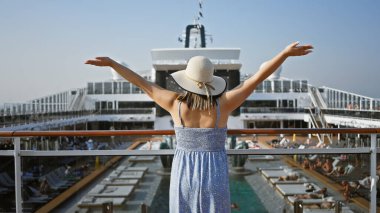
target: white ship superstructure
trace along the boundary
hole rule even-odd
[[[0,110],[1,119],[0,124],[3,130],[64,129],[71,125],[70,129],[107,129],[111,128],[120,129],[171,129],[172,125],[169,114],[154,103],[142,90],[123,79],[111,69],[112,79],[98,82],[88,82],[86,87],[75,89],[34,99],[25,103],[5,104]],[[232,113],[228,124],[228,128],[313,128],[336,127],[380,127],[380,100],[328,87],[318,87],[310,85],[307,80],[290,79],[282,77],[282,67],[259,85],[243,105]],[[215,74],[224,78],[227,82],[227,90],[231,89],[238,85],[252,74],[241,74],[240,48],[206,48],[206,36],[204,26],[197,24],[187,26],[184,38],[185,48],[177,48],[155,49],[151,50],[152,62],[152,70],[143,72],[143,76],[148,80],[152,81],[165,88],[176,91],[181,91],[180,87],[172,80],[170,74],[179,70],[185,69],[188,59],[197,55],[202,55],[210,58],[215,67]]]

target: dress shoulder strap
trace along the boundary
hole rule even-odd
[[[215,128],[219,127],[218,126],[218,124],[220,116],[220,110],[219,99],[216,99],[216,104],[217,110],[216,119]]]
[[[182,101],[179,101],[178,108],[178,113],[180,120],[182,128],[183,127],[184,127],[183,121],[181,115],[181,107]]]

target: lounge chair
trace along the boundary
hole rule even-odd
[[[129,167],[125,170],[128,171],[139,171],[144,172],[144,173],[148,171],[148,167]]]
[[[253,161],[270,161],[275,160],[274,156],[270,155],[251,155],[248,159],[248,160]]]
[[[100,184],[106,185],[109,186],[119,186],[132,185],[137,186],[139,183],[140,179],[123,179],[113,178],[115,179],[109,178],[105,178]]]
[[[130,156],[128,160],[132,162],[150,162],[155,160],[155,156]]]
[[[276,188],[280,193],[281,195],[286,196],[296,195],[300,194],[304,194],[306,193],[320,190],[320,187],[319,187],[313,183],[309,183],[314,189],[313,191],[309,191],[307,187],[308,184],[304,183],[302,184],[276,184]]]
[[[276,177],[274,178],[269,178],[269,182],[273,185],[280,184],[298,184],[302,183],[301,184],[309,182],[309,180],[305,177],[298,177],[298,179],[296,180],[278,180],[278,178]]]
[[[90,207],[101,208],[103,204],[103,203],[110,202],[114,203],[113,204],[113,207],[119,208],[123,206],[124,206],[125,202],[126,202],[126,198],[121,197],[113,198],[106,198],[89,196],[85,196],[77,205],[80,208],[92,208]]]
[[[281,168],[279,169],[261,169],[259,170],[263,176],[267,179],[272,178],[277,178],[283,176],[285,176],[292,172],[294,172],[290,169],[285,168]]]
[[[123,197],[127,198],[128,197],[132,194],[134,190],[134,186],[128,185],[130,186],[105,186],[102,190],[97,193],[92,193],[91,191],[88,195],[95,197],[109,197],[113,198],[118,197]]]
[[[334,213],[336,212],[334,208],[330,209],[318,209],[304,208],[303,211],[305,213]],[[345,206],[343,207],[342,208],[342,213],[354,213],[349,207]]]
[[[325,202],[334,203],[337,201],[332,197],[329,197],[317,199],[300,199],[295,196],[287,196],[287,200],[289,203],[293,205],[296,201],[302,201],[302,202],[305,206],[310,205],[317,204],[321,204]]]
[[[124,171],[122,172],[118,175],[113,175],[115,176],[109,175],[110,178],[127,179],[140,179],[144,176],[144,172],[140,171]]]

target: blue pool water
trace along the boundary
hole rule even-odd
[[[264,213],[268,212],[260,200],[258,196],[245,179],[244,177],[240,176],[230,176],[230,187],[231,203],[233,203],[237,204],[238,208],[236,209],[231,209],[231,212],[235,212]]]

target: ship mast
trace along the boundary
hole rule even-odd
[[[193,24],[187,25],[186,30],[186,31],[181,34],[178,38],[179,43],[180,42],[184,42],[184,47],[187,48],[206,48],[206,38],[210,38],[211,44],[213,41],[212,36],[208,34],[205,33],[205,27],[201,24],[201,20],[203,17],[203,0],[198,0],[198,11]]]

